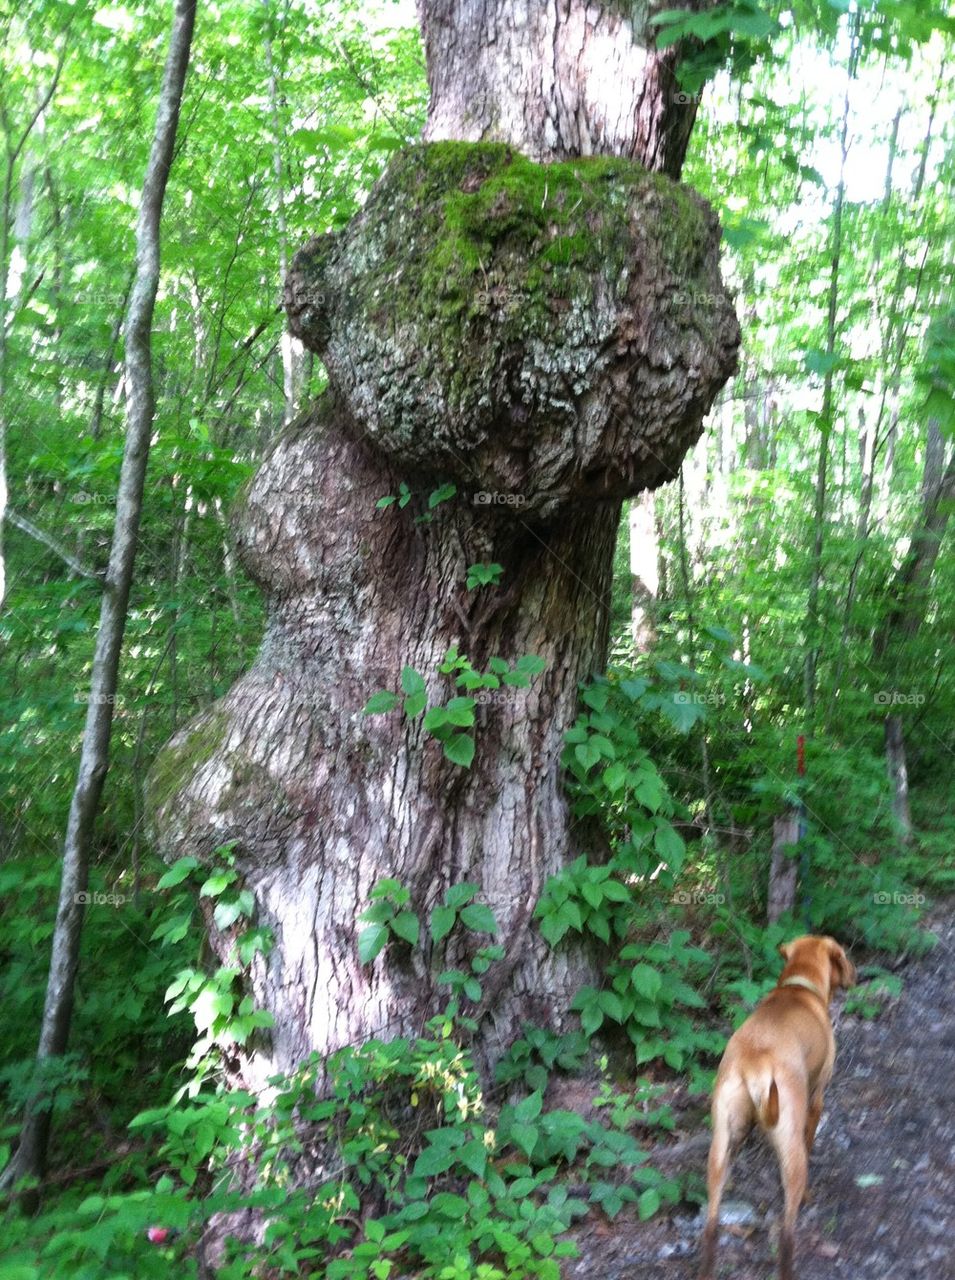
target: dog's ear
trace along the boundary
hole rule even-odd
[[[856,984],[856,970],[843,949],[834,939],[828,939],[828,952],[832,974],[832,986],[847,988]]]
[[[786,961],[790,960],[792,953],[794,944],[791,940],[791,942],[780,944],[777,949],[780,956]]]

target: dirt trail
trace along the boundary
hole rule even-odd
[[[836,1014],[837,1063],[811,1165],[812,1202],[802,1209],[797,1229],[796,1272],[799,1280],[943,1280],[955,1276],[955,912],[951,904],[926,922],[940,940],[933,951],[899,969],[904,991],[874,1022]],[[566,1267],[567,1280],[691,1280],[696,1276],[698,1220],[678,1213],[641,1224],[619,1218],[612,1224],[584,1227],[576,1234],[583,1256]],[[767,1145],[753,1137],[736,1159],[727,1193],[731,1213],[748,1221],[723,1229],[718,1275],[726,1280],[767,1280],[775,1275],[774,1241],[781,1201],[777,1168]],[[706,1150],[693,1156],[693,1165],[702,1175]]]

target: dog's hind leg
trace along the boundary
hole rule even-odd
[[[718,1093],[714,1094],[712,1113],[712,1138],[709,1152],[707,1172],[708,1205],[706,1223],[703,1231],[699,1280],[713,1280],[716,1251],[719,1233],[719,1214],[721,1199],[728,1175],[733,1154],[748,1130],[752,1121],[749,1099],[744,1087],[740,1084],[735,1091],[727,1090],[722,1097]]]
[[[806,1131],[808,1123],[807,1102],[804,1086],[791,1086],[785,1090],[779,1123],[770,1135],[778,1157],[784,1196],[784,1208],[779,1240],[779,1280],[793,1280],[795,1223],[807,1188],[808,1178],[808,1154],[806,1144]]]

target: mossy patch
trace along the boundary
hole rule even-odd
[[[503,145],[450,142],[413,146],[396,157],[363,215],[377,242],[355,283],[355,304],[361,306],[377,326],[432,321],[427,347],[459,356],[465,327],[488,311],[506,322],[508,311],[520,310],[518,330],[523,337],[550,326],[553,311],[565,304],[589,304],[597,281],[624,286],[634,238],[651,230],[669,264],[681,276],[692,267],[696,247],[707,242],[706,216],[698,201],[676,183],[631,161],[615,157],[589,157],[542,166]],[[320,274],[325,252],[313,264]]]
[[[146,780],[145,797],[147,807],[151,815],[157,815],[184,789],[200,767],[218,753],[224,742],[228,728],[227,717],[223,711],[212,707],[192,726],[164,746],[157,756]]]
[[[284,294],[293,332],[322,357],[338,403],[367,438],[403,467],[419,467],[472,490],[521,494],[524,513],[557,509],[575,493],[627,493],[666,478],[700,428],[702,414],[734,363],[739,330],[718,271],[719,227],[710,207],[690,189],[620,157],[592,157],[539,165],[504,145],[448,141],[413,146],[395,156],[361,214],[342,233],[313,240],[295,257]]]

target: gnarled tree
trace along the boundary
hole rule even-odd
[[[673,477],[717,391],[734,367],[740,331],[718,271],[719,229],[711,209],[677,181],[695,109],[675,82],[676,49],[654,50],[647,7],[560,0],[547,6],[496,0],[424,0],[420,7],[432,96],[424,142],[397,155],[364,208],[343,233],[314,239],[296,256],[285,286],[291,330],[326,363],[330,388],[271,448],[235,516],[242,558],[270,601],[267,633],[255,665],[223,699],[171,740],[152,770],[151,803],[164,854],[208,853],[226,840],[277,946],[251,966],[253,993],[276,1018],[269,1044],[241,1057],[241,1076],[254,1088],[275,1070],[387,1027],[393,1035],[417,1031],[438,1002],[426,954],[388,947],[370,966],[359,962],[356,918],[376,880],[392,876],[410,890],[413,907],[425,914],[450,883],[475,881],[497,914],[507,954],[479,1009],[484,1058],[491,1058],[525,1020],[559,1022],[588,965],[587,956],[550,951],[531,928],[530,916],[545,880],[577,852],[559,775],[562,735],[575,715],[579,682],[605,662],[612,555],[622,500]],[[452,763],[416,717],[362,715],[369,694],[396,687],[405,666],[424,674],[429,703],[445,703],[456,691],[438,667],[452,647],[483,671],[491,659],[538,655],[547,665],[528,690],[502,686],[481,707],[471,767]],[[457,493],[420,523],[414,506],[375,507],[402,484],[421,497],[452,483]],[[500,586],[465,589],[470,564],[503,565]],[[215,949],[228,956],[232,938],[209,923]]]

